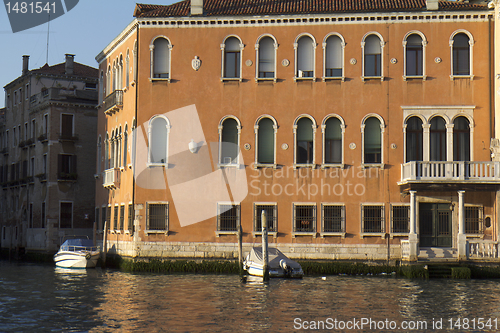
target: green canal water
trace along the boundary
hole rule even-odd
[[[429,332],[500,332],[500,280],[414,280],[383,276],[343,276],[309,277],[299,280],[275,279],[264,285],[259,280],[242,283],[237,275],[132,274],[113,270],[65,270],[46,265],[0,261],[0,332],[295,332],[379,332],[402,331]]]

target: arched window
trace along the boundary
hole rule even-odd
[[[324,164],[338,164],[342,163],[342,126],[341,122],[338,118],[334,117],[330,117],[325,123],[323,149],[324,147]]]
[[[408,119],[406,123],[406,162],[413,161],[423,161],[423,132],[422,121],[419,117],[413,116]]]
[[[410,77],[414,76],[418,77],[423,76],[423,60],[424,62],[423,53],[423,41],[421,36],[417,33],[413,33],[408,36],[405,41],[406,42],[405,61],[406,61],[405,68],[405,75]]]
[[[120,57],[118,65],[118,70],[117,85],[117,89],[121,90],[123,87],[123,68],[124,64],[123,61],[123,57],[121,54]]]
[[[105,92],[104,81],[104,73],[101,69],[99,80],[99,93],[98,102],[99,104],[102,103]]]
[[[469,120],[465,117],[461,116],[454,119],[453,136],[453,153],[455,161],[470,161],[470,125]]]
[[[364,39],[363,50],[364,55],[363,60],[364,58],[363,71],[364,69],[363,77],[377,77],[377,78],[382,76],[382,44],[381,40],[378,35],[370,34]]]
[[[126,59],[125,70],[125,74],[126,80],[125,85],[128,89],[130,81],[130,60],[129,51],[127,48]]]
[[[168,163],[167,159],[168,153],[168,134],[170,127],[167,118],[160,116],[156,116],[151,119],[149,126],[149,163],[154,164],[164,164]]]
[[[295,157],[296,159],[295,164],[314,164],[314,132],[313,127],[314,125],[311,119],[307,117],[302,117],[297,121],[296,126],[296,147],[295,145],[296,152]]]
[[[452,72],[454,76],[467,75],[465,76],[471,75],[470,64],[470,41],[469,36],[465,33],[458,33],[454,35],[452,42],[452,65],[453,67]]]
[[[117,63],[116,59],[113,63],[112,70],[112,90],[110,91],[114,92],[117,88]]]
[[[171,46],[169,42],[166,38],[160,37],[154,40],[153,45],[152,51],[153,55],[152,64],[153,78],[162,79],[170,79],[170,52]]]
[[[109,165],[109,135],[110,134],[106,133],[105,146],[105,156],[104,154],[105,170],[106,170],[110,168]]]
[[[121,155],[122,149],[121,145],[122,143],[122,130],[120,125],[119,130],[117,133],[116,142],[116,161],[115,165],[118,167],[120,167],[122,166],[121,162],[122,163]]]
[[[110,169],[111,169],[115,167],[115,131],[112,131],[110,146],[111,150],[109,160],[110,158],[110,166],[109,164]]]
[[[241,43],[239,39],[235,37],[230,37],[225,40],[223,47],[223,78],[241,78]]]
[[[326,40],[324,44],[324,53],[325,69],[324,78],[336,78],[343,77],[343,40],[337,35],[330,35]]]
[[[133,80],[134,82],[137,81],[137,64],[138,54],[137,45],[137,41],[134,42],[133,57]]]
[[[112,73],[111,66],[108,66],[108,69],[106,77],[106,84],[105,97],[113,92],[112,82]]]
[[[433,117],[430,123],[430,161],[446,161],[447,157],[446,150],[446,125],[445,120],[441,117]]]
[[[127,162],[128,144],[128,127],[129,126],[125,125],[124,137],[123,146],[123,166],[125,167],[127,166]]]
[[[101,160],[102,148],[101,143],[102,145],[102,139],[100,134],[98,138],[97,149],[97,159],[96,163],[97,169],[97,173],[98,175],[101,171]]]
[[[308,35],[302,35],[298,40],[296,44],[296,78],[314,77],[314,66],[315,62],[314,59],[315,43],[313,39]]]
[[[267,36],[260,39],[260,40],[257,46],[258,56],[258,78],[275,78],[275,70],[276,66],[275,61],[275,42],[273,38]]]
[[[225,165],[234,164],[238,164],[239,140],[239,125],[235,118],[226,118],[222,123],[222,127],[220,136],[221,154],[220,163]]]
[[[378,164],[382,163],[382,136],[381,125],[380,120],[376,117],[367,117],[364,123],[363,140],[363,146],[364,150],[363,155],[363,164]]]
[[[275,124],[272,119],[266,117],[259,120],[257,127],[257,164],[275,164]]]

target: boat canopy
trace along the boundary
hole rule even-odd
[[[279,250],[275,248],[268,248],[268,258],[269,268],[277,268],[281,267],[280,264],[281,260],[285,261],[287,265],[293,269],[297,268],[301,268],[300,264],[288,258]],[[263,260],[262,247],[253,247],[250,253],[249,258],[250,261],[261,263],[263,264]]]
[[[89,239],[79,238],[75,238],[73,239],[67,239],[61,246],[61,250],[70,250],[68,251],[75,250],[85,248],[92,249],[96,249],[96,246],[94,246],[93,241]]]

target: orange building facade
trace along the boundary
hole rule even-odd
[[[498,257],[498,208],[499,162],[491,161],[490,141],[494,136],[493,46],[494,11],[485,5],[428,1],[392,1],[372,9],[363,1],[352,10],[333,0],[326,9],[265,6],[256,1],[253,7],[238,8],[221,6],[222,1],[185,1],[168,6],[137,5],[132,23],[97,56],[100,76],[96,197],[96,218],[109,252],[133,258],[237,258],[237,229],[241,224],[244,250],[261,242],[261,212],[266,211],[271,243],[293,258],[367,260],[449,258],[460,260]]]

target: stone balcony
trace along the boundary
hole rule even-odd
[[[109,189],[116,189],[120,187],[120,179],[121,173],[120,168],[111,168],[113,169],[108,169],[104,171],[103,182],[103,187]]]

